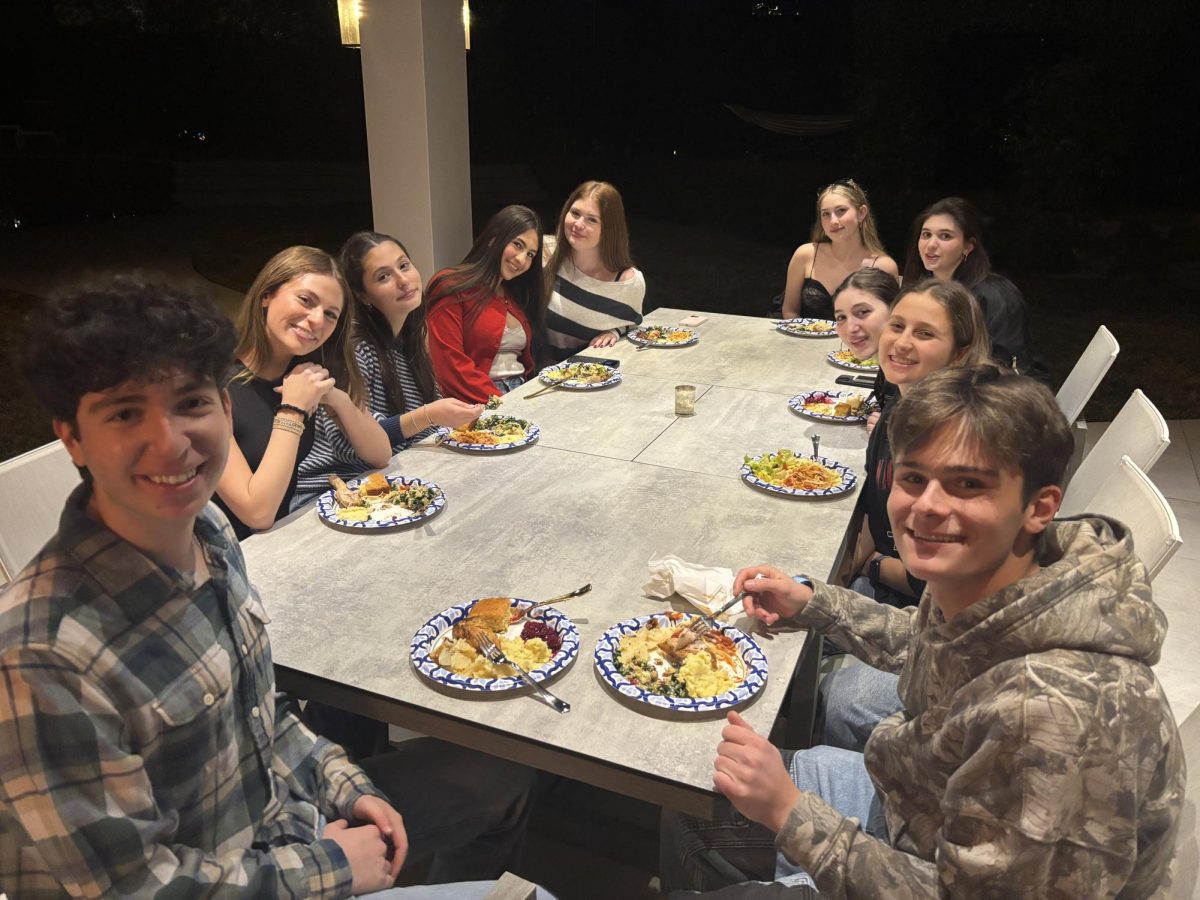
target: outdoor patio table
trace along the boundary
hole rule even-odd
[[[280,687],[441,738],[673,808],[704,814],[712,809],[711,771],[724,714],[666,713],[616,695],[599,677],[592,658],[597,638],[617,621],[669,608],[642,595],[649,558],[671,553],[698,563],[731,567],[767,562],[825,577],[836,564],[857,494],[817,500],[776,497],[748,486],[738,477],[743,454],[787,447],[804,451],[814,430],[822,434],[822,451],[861,472],[866,438],[861,427],[809,422],[788,410],[787,399],[799,390],[833,386],[821,360],[837,340],[804,340],[773,333],[768,320],[711,314],[695,347],[637,352],[627,341],[602,353],[622,360],[623,384],[597,391],[555,391],[525,401],[541,385],[527,384],[506,397],[501,410],[539,424],[543,435],[533,446],[502,453],[468,455],[427,441],[398,455],[389,470],[437,482],[447,496],[446,508],[419,528],[374,534],[346,533],[326,526],[309,507],[243,543],[250,574],[273,621],[269,626]],[[572,667],[547,685],[573,707],[562,716],[521,690],[508,696],[470,694],[432,684],[414,669],[408,654],[412,636],[434,613],[475,597],[506,595],[538,601],[564,592],[591,581],[593,591],[560,607],[580,628],[580,651]],[[769,661],[769,682],[741,712],[762,733],[770,731],[807,645],[807,693],[815,687],[815,644],[803,630],[771,634],[743,617],[737,623],[755,636]],[[679,371],[697,385],[696,416],[676,419],[671,409]],[[737,360],[771,377],[767,388],[748,386]],[[685,311],[659,311],[653,321],[678,321]]]

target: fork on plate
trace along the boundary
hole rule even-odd
[[[748,592],[742,590],[732,600],[710,614],[703,614],[693,619],[686,629],[698,638],[703,636],[717,626],[716,617],[720,615],[742,602]]]
[[[521,667],[507,658],[503,652],[493,641],[486,637],[481,637],[476,645],[476,649],[490,661],[495,664],[508,666],[516,671],[523,682],[534,689],[536,696],[560,714],[570,712],[570,705],[548,691],[527,672]]]

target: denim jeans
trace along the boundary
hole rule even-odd
[[[493,383],[500,394],[506,394],[523,384],[525,381],[524,375],[517,375],[499,379],[492,379]]]
[[[794,784],[802,790],[816,794],[844,815],[859,819],[861,830],[887,844],[888,839],[886,820],[881,800],[867,772],[862,754],[834,747],[819,746],[795,753],[788,768]],[[805,871],[779,854],[776,859],[775,880],[787,884],[815,885]]]
[[[824,712],[819,740],[821,744],[853,751],[862,752],[871,733],[881,720],[903,708],[898,693],[899,676],[876,669],[856,659],[851,659],[842,667],[826,675],[820,682],[819,693]]]

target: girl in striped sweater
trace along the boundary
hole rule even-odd
[[[482,404],[469,404],[453,398],[439,398],[427,347],[426,308],[423,301],[421,277],[403,245],[394,237],[364,230],[349,237],[342,250],[341,263],[358,309],[355,325],[354,352],[367,392],[368,407],[387,433],[395,453],[428,435],[435,426],[459,427],[482,414]],[[318,413],[314,445],[301,464],[293,505],[293,510],[328,489],[328,474],[352,476],[373,468],[358,457],[333,419]]]

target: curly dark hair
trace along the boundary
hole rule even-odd
[[[28,323],[29,337],[22,354],[21,369],[35,395],[54,417],[74,425],[81,396],[87,393],[103,391],[130,381],[151,381],[182,373],[225,387],[236,341],[233,325],[206,297],[161,284],[148,283],[129,276],[119,276],[103,284],[52,299],[31,314]]]

